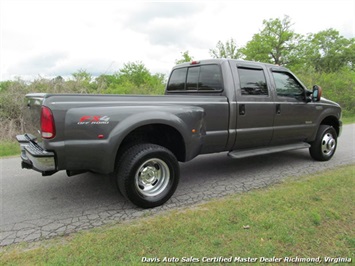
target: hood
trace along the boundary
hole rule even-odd
[[[331,105],[336,106],[340,108],[340,105],[337,103],[333,101],[327,99],[323,97],[321,97],[320,103]]]

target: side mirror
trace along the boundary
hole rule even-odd
[[[322,88],[320,86],[316,85],[313,86],[312,96],[312,100],[313,102],[317,102],[320,101],[322,94]]]

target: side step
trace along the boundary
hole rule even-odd
[[[267,147],[245,150],[237,150],[229,152],[228,155],[233,158],[237,159],[254,156],[280,152],[299,149],[309,148],[311,145],[307,143],[297,143],[295,144],[291,144],[279,146]]]

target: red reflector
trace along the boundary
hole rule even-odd
[[[201,63],[198,61],[193,61],[192,60],[191,65],[195,65]]]
[[[54,120],[52,112],[48,107],[44,106],[42,106],[41,113],[41,134],[43,138],[50,139],[54,138],[56,133],[55,130]]]

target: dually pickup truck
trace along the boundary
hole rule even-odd
[[[69,176],[88,171],[96,173],[114,175],[120,192],[135,205],[144,208],[156,207],[166,202],[176,190],[179,180],[179,162],[189,161],[201,154],[215,153],[227,151],[229,156],[235,159],[303,148],[308,148],[312,158],[319,161],[325,161],[331,159],[335,152],[342,127],[340,105],[321,97],[321,86],[314,85],[312,91],[308,90],[297,77],[285,67],[249,61],[222,59],[213,59],[180,64],[173,68],[168,81],[165,95],[159,96],[47,94],[27,94],[28,115],[27,122],[32,134],[18,135],[17,139],[21,146],[22,168],[32,169],[40,172],[44,175],[51,175],[61,170],[66,170]]]

